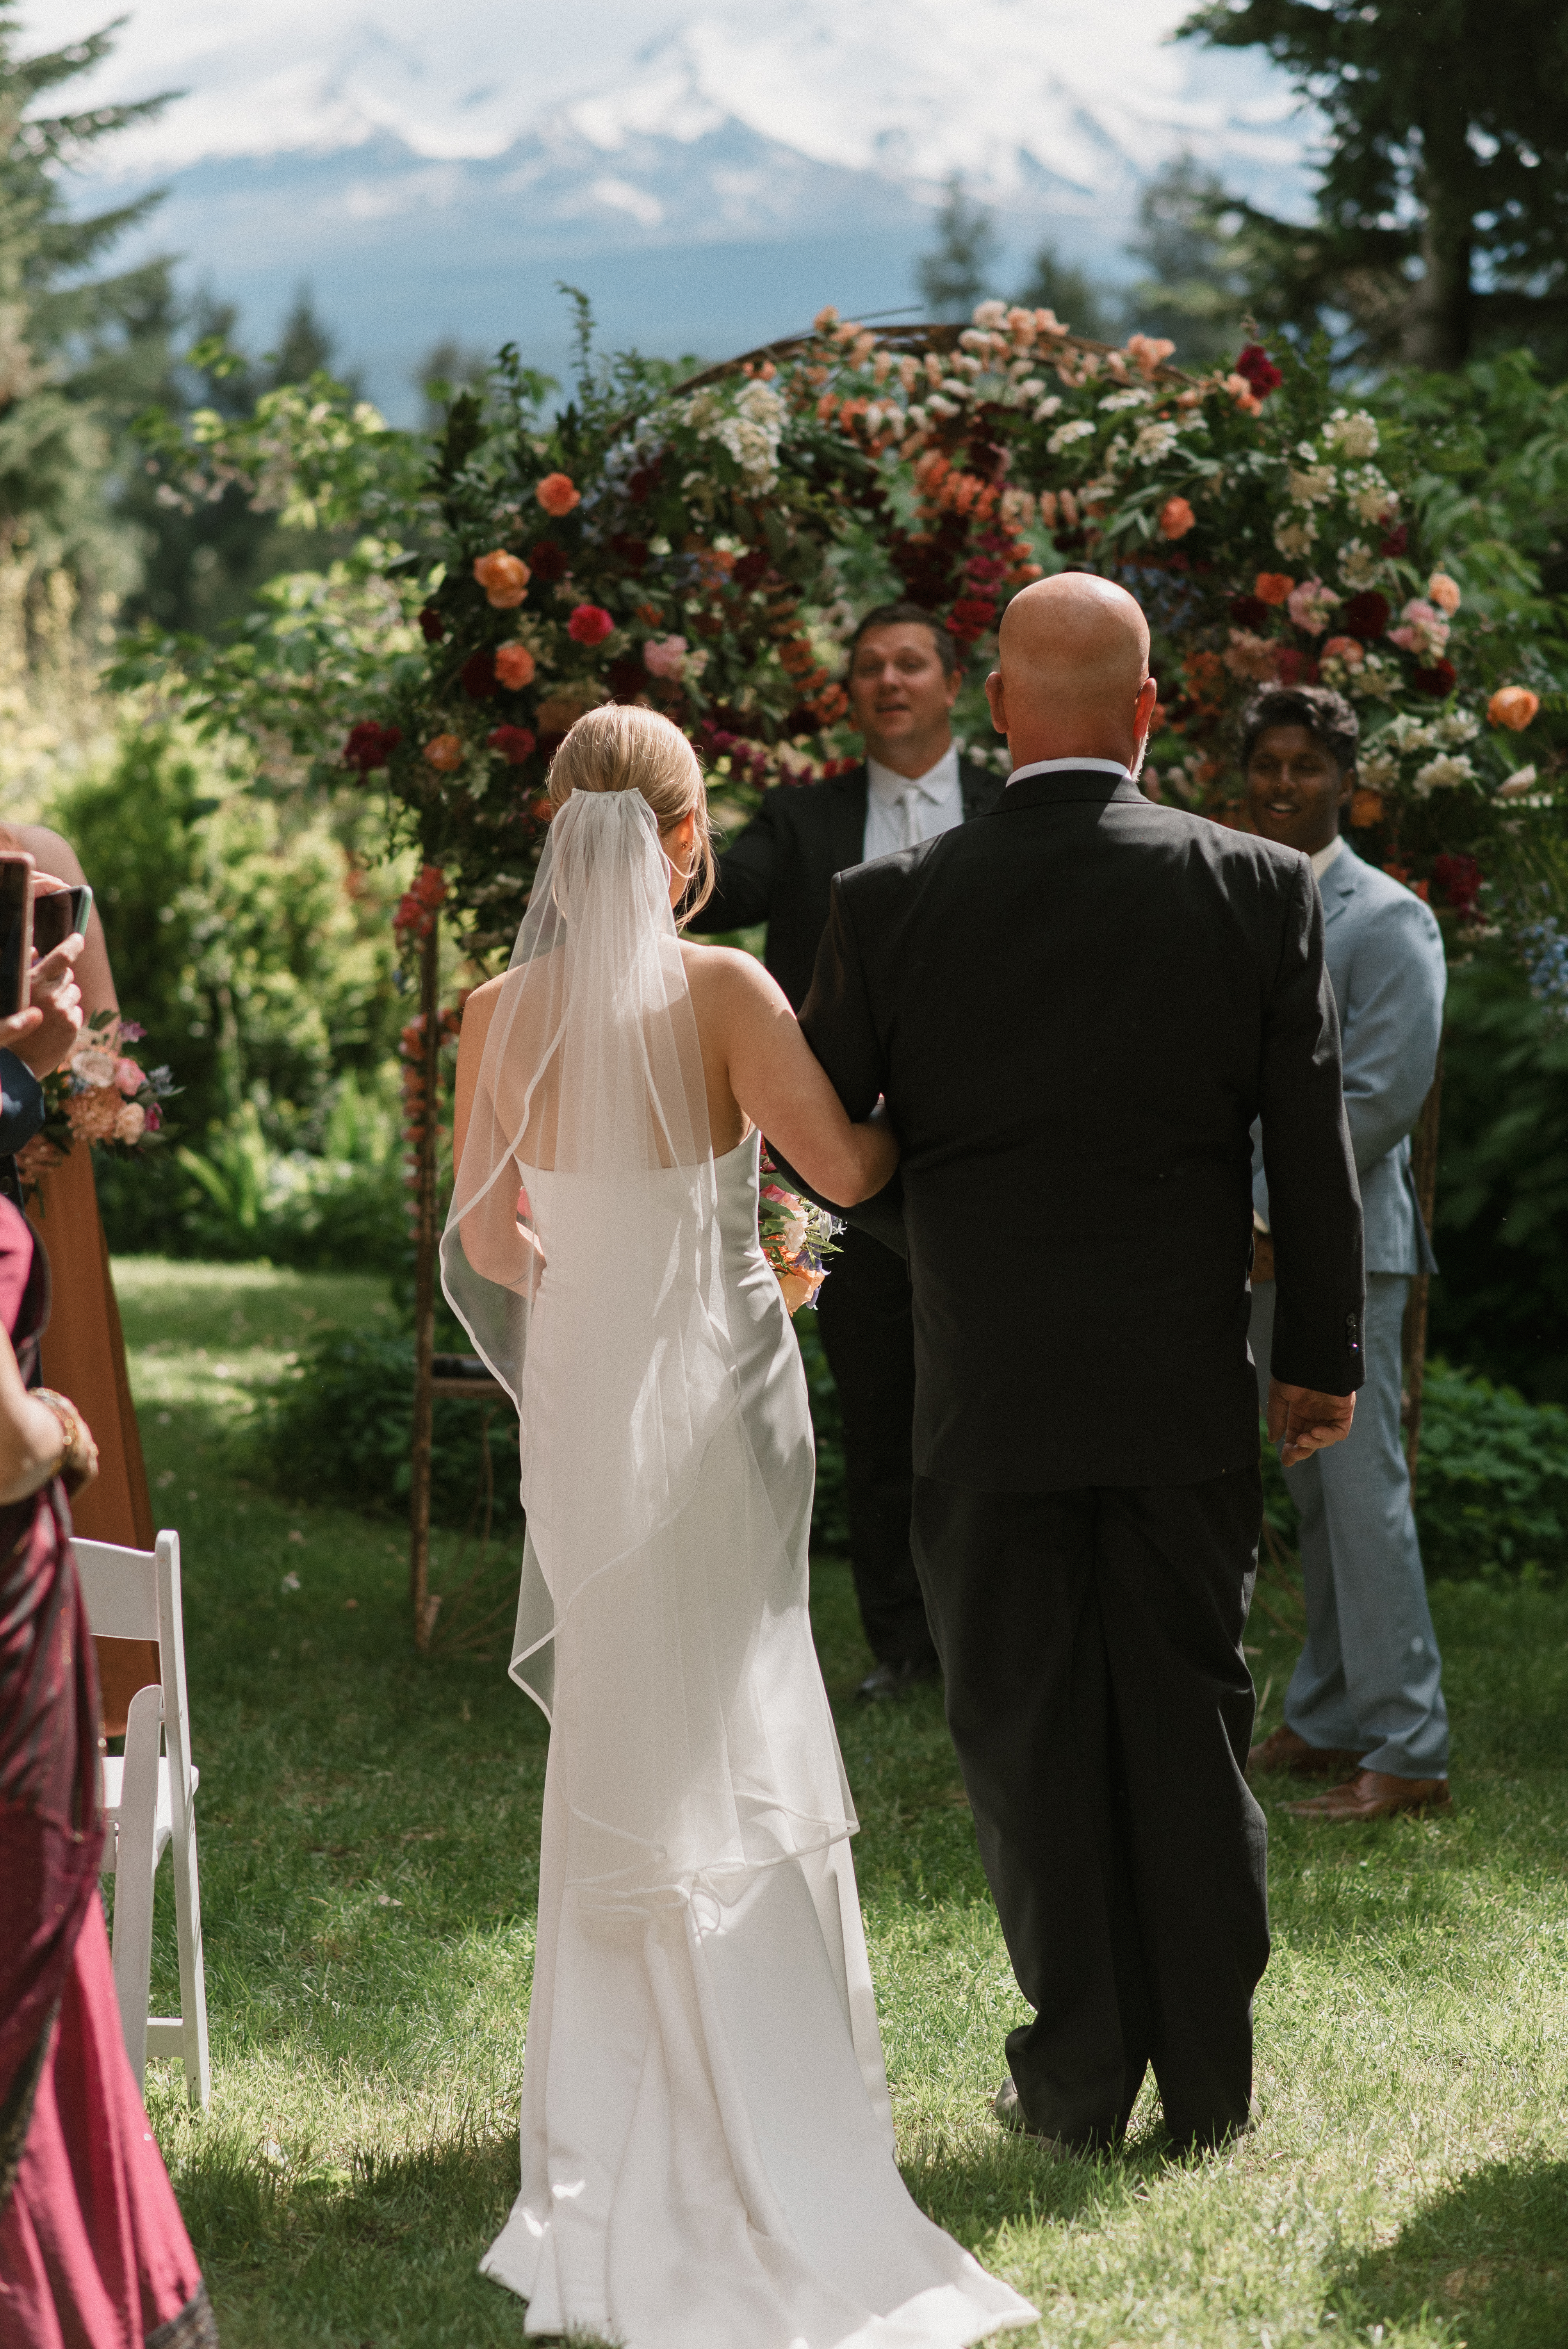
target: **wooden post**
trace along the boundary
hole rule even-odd
[[[417,1652],[429,1651],[435,1615],[440,1602],[429,1593],[430,1494],[433,1432],[433,1351],[438,1240],[437,1142],[439,1115],[439,914],[430,907],[428,930],[421,944],[420,981],[423,1110],[416,1164],[417,1185],[415,1329],[415,1380],[410,1488],[410,1597]]]
[[[1416,1492],[1429,1311],[1429,1275],[1418,1273],[1411,1284],[1403,1332],[1406,1445],[1413,1506]],[[1443,1066],[1440,1042],[1433,1080],[1412,1136],[1412,1173],[1421,1216],[1429,1236],[1434,1227]]]

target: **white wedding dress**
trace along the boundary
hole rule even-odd
[[[848,1837],[855,1824],[804,1606],[815,1459],[801,1358],[757,1230],[758,1137],[701,1160],[689,1009],[659,865],[645,865],[652,819],[598,804],[568,827],[575,794],[552,827],[557,913],[521,945],[506,986],[542,989],[548,1016],[495,1014],[480,1097],[495,1106],[493,1133],[466,1148],[443,1255],[447,1292],[519,1402],[528,1531],[513,1673],[550,1712],[534,1973],[522,2075],[521,2193],[482,2271],[525,2299],[527,2333],[595,2338],[634,2349],[950,2349],[1036,2320],[1036,2312],[922,2214],[902,2183]],[[461,1226],[521,1180],[517,1213],[546,1270],[502,1289],[473,1271]],[[635,1164],[624,1110],[653,1096],[659,1147]],[[630,858],[597,950],[588,950],[613,850]],[[637,1081],[602,1050],[603,1032],[618,1027]],[[549,1129],[551,1166],[533,1163],[525,1138]],[[644,957],[628,996],[627,954]]]

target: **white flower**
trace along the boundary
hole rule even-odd
[[[1439,740],[1449,744],[1459,744],[1473,740],[1480,731],[1480,720],[1471,710],[1457,709],[1437,719],[1433,731]]]
[[[972,314],[974,326],[994,330],[1003,326],[1007,320],[1008,309],[1006,303],[995,299],[987,299],[977,305]]]
[[[1397,759],[1391,751],[1381,748],[1372,748],[1362,753],[1357,761],[1358,781],[1367,788],[1376,791],[1385,791],[1396,781],[1398,771]]]
[[[1496,797],[1517,797],[1532,790],[1537,781],[1537,768],[1532,764],[1528,764],[1513,771],[1498,789]]]
[[[112,1084],[114,1081],[116,1056],[113,1052],[89,1045],[76,1051],[69,1063],[71,1073],[86,1086],[98,1088]]]
[[[1148,406],[1150,402],[1150,394],[1140,388],[1130,388],[1107,395],[1099,401],[1098,406],[1102,412],[1111,412]]]
[[[1274,532],[1274,542],[1277,550],[1287,557],[1303,558],[1309,553],[1316,534],[1315,520],[1309,512],[1298,517],[1282,516],[1276,522]]]
[[[1387,701],[1393,698],[1398,688],[1398,680],[1377,656],[1369,654],[1361,668],[1356,674],[1351,685],[1355,698]]]
[[[1427,797],[1436,788],[1456,787],[1470,781],[1473,775],[1472,761],[1465,754],[1440,753],[1428,761],[1418,771],[1414,779],[1415,789],[1420,796]]]
[[[1377,426],[1367,411],[1357,411],[1350,415],[1341,408],[1336,411],[1324,429],[1324,437],[1331,445],[1338,447],[1346,457],[1354,459],[1369,458],[1377,453],[1379,444]]]
[[[928,412],[944,419],[952,419],[960,413],[960,408],[952,400],[934,392],[929,396],[926,405]]]
[[[1349,487],[1352,505],[1358,518],[1365,523],[1377,523],[1387,521],[1396,510],[1398,502],[1397,495],[1376,467],[1367,466]]]
[[[1341,548],[1338,558],[1338,574],[1345,585],[1354,592],[1365,590],[1373,585],[1377,574],[1377,564],[1366,543],[1358,539],[1352,539]]]
[[[1052,454],[1059,454],[1069,445],[1081,440],[1093,437],[1096,429],[1090,420],[1079,419],[1061,425],[1050,435],[1047,444],[1048,452]]]
[[[1176,444],[1179,436],[1176,426],[1170,422],[1155,420],[1146,423],[1140,428],[1135,438],[1132,453],[1135,460],[1148,466],[1161,460]]]
[[[1033,420],[1037,423],[1047,421],[1059,411],[1063,403],[1059,394],[1052,394],[1041,401],[1035,411]]]
[[[1289,475],[1289,492],[1294,503],[1304,505],[1326,502],[1335,495],[1336,485],[1336,477],[1331,466],[1315,465],[1303,469],[1291,469]]]
[[[1385,736],[1402,754],[1438,747],[1439,738],[1433,726],[1408,712],[1401,711],[1391,722]]]

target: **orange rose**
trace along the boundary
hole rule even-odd
[[[524,600],[530,574],[529,567],[519,558],[498,549],[475,560],[472,567],[474,579],[486,590],[487,599],[493,608],[513,609]]]
[[[570,512],[581,501],[581,495],[569,476],[562,472],[554,472],[539,481],[535,493],[539,502],[548,514],[559,518]]]
[[[1493,724],[1516,731],[1522,730],[1530,725],[1540,708],[1539,697],[1528,688],[1517,686],[1501,688],[1491,697],[1488,706],[1488,717]]]
[[[1355,828],[1370,828],[1382,822],[1384,804],[1382,794],[1369,788],[1360,787],[1354,792],[1350,806],[1350,823]]]
[[[1443,613],[1451,616],[1460,606],[1462,596],[1459,584],[1448,574],[1439,571],[1432,574],[1428,585],[1428,598]]]
[[[495,672],[501,684],[510,689],[516,690],[527,686],[533,679],[536,669],[535,658],[527,646],[520,642],[511,642],[498,647],[494,657]]]
[[[1196,516],[1190,502],[1181,496],[1171,496],[1165,502],[1159,516],[1159,525],[1162,535],[1168,540],[1173,541],[1181,538],[1195,526]]]
[[[1253,592],[1259,599],[1268,605],[1275,606],[1284,605],[1295,587],[1296,582],[1289,575],[1264,572],[1258,574],[1254,581]]]
[[[424,745],[424,755],[428,762],[443,772],[453,771],[462,764],[464,752],[461,738],[454,733],[441,733]]]

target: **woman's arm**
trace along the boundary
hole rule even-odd
[[[118,1014],[119,1009],[103,926],[96,899],[89,916],[84,948],[74,968],[80,989],[85,1019],[101,1009]],[[32,856],[40,874],[51,874],[64,883],[79,885],[88,880],[73,848],[63,837],[46,826],[29,825],[16,827],[16,838]]]
[[[512,1170],[501,1174],[458,1226],[465,1257],[474,1270],[487,1279],[532,1298],[544,1265],[536,1241],[520,1226],[517,1215],[518,1189]],[[490,1110],[489,1095],[480,1090],[480,1072],[490,1022],[502,985],[498,979],[473,992],[464,1005],[454,1095],[454,1168],[459,1168],[477,1105],[483,1113]]]
[[[30,1395],[24,1385],[9,1336],[0,1329],[0,1506],[10,1506],[38,1491],[62,1466],[69,1445],[63,1420],[46,1403]]]
[[[717,1020],[731,1089],[738,1105],[816,1191],[840,1205],[851,1206],[882,1190],[894,1173],[900,1153],[896,1137],[882,1104],[865,1123],[851,1123],[830,1080],[810,1050],[784,993],[762,966],[748,955],[710,947],[704,954],[712,969],[703,974]]]

